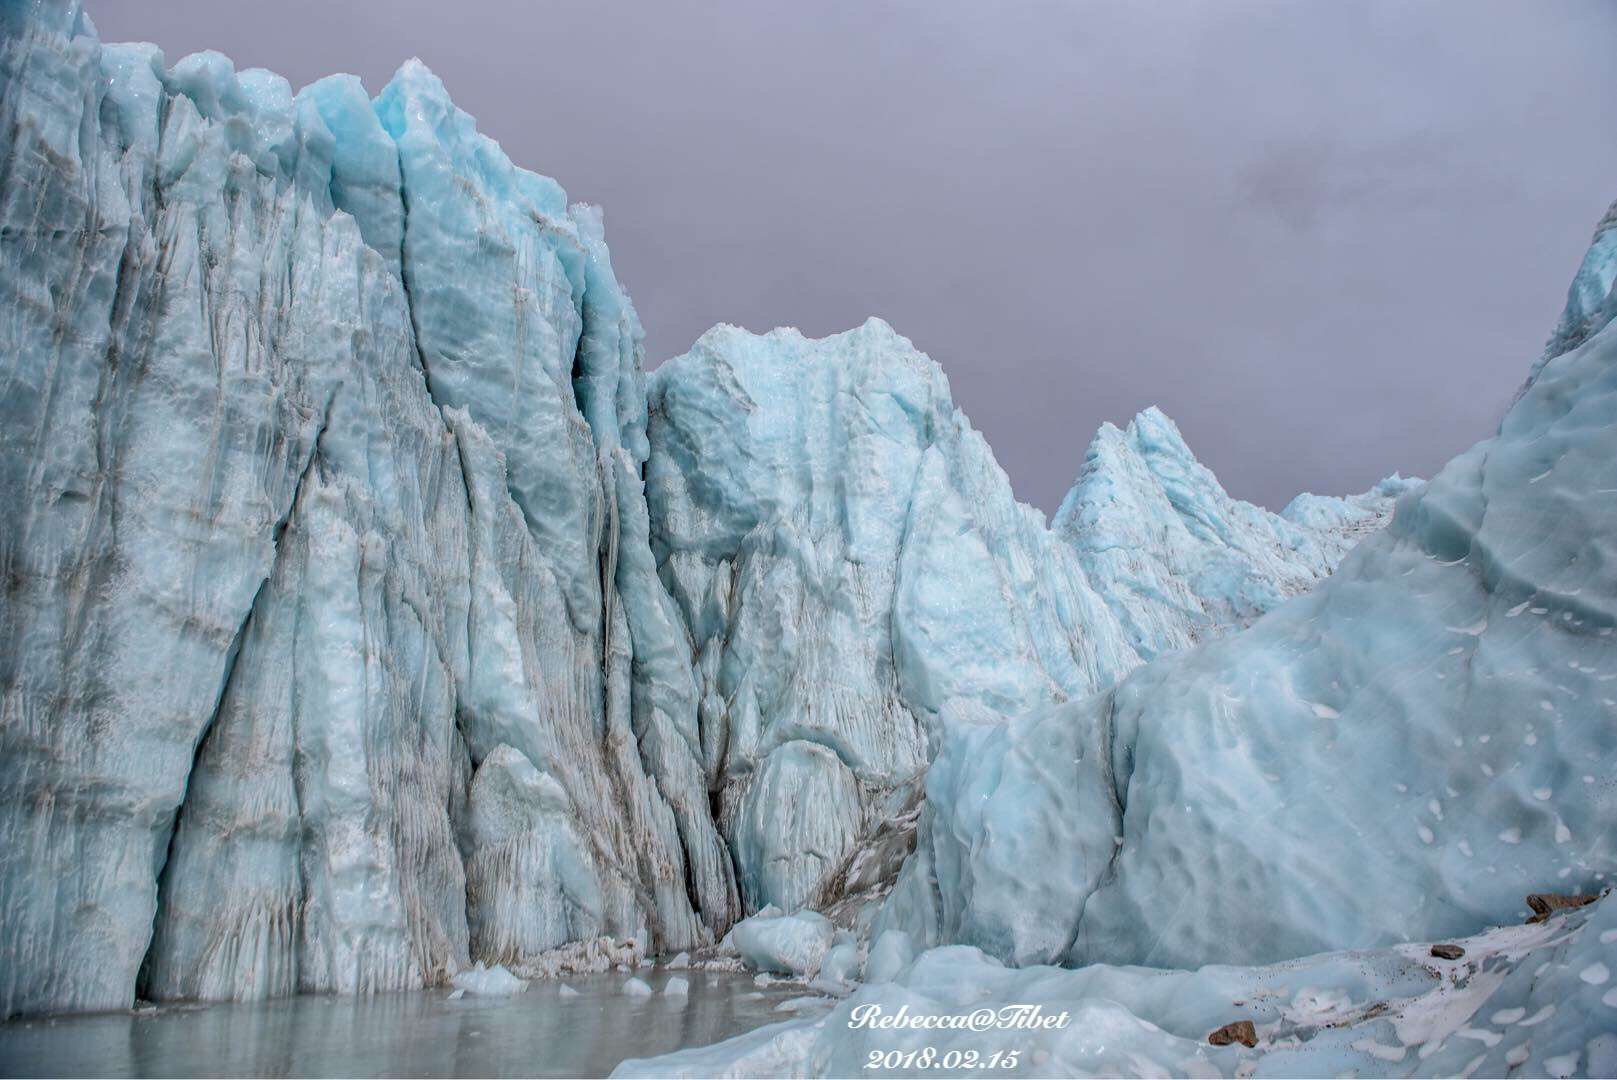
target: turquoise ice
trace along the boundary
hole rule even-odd
[[[302,88],[207,52],[169,63],[150,45],[105,45],[68,0],[0,0],[0,497],[14,510],[0,525],[0,1014],[127,1008],[137,997],[231,999],[517,982],[715,945],[749,912],[792,911],[743,923],[729,940],[755,966],[788,970],[865,1004],[1078,1001],[1083,1032],[1036,1045],[1045,1068],[1599,1072],[1611,1062],[1611,901],[1547,926],[1468,936],[1519,918],[1527,891],[1600,891],[1614,873],[1617,561],[1617,217],[1603,221],[1544,355],[1498,431],[1425,484],[1396,476],[1347,499],[1302,495],[1278,515],[1231,498],[1157,409],[1099,432],[1055,521],[1022,504],[934,362],[880,318],[824,338],[720,326],[646,377],[637,314],[613,269],[601,214],[508,158],[413,60],[374,98],[349,75]],[[661,1066],[859,1071],[867,1044],[800,1023]],[[1265,1040],[1254,1053],[1202,1045],[1240,999]],[[1470,966],[1429,973],[1421,942],[1466,936]]]
[[[10,508],[0,538],[9,586],[1,618],[0,1013],[127,1007],[136,995],[231,999],[317,990],[359,992],[439,984],[470,963],[542,963],[549,949],[611,938],[647,949],[688,947],[726,928],[736,915],[735,885],[708,807],[697,748],[695,687],[682,628],[651,563],[640,473],[647,452],[638,319],[612,272],[598,210],[570,205],[556,182],[514,166],[417,62],[408,63],[373,102],[353,77],[333,76],[294,94],[284,80],[204,52],[169,65],[151,45],[102,46],[75,3],[7,0],[0,25],[0,296],[11,315],[0,324],[0,487]]]
[[[1458,457],[1424,488],[1404,497],[1389,528],[1360,545],[1321,587],[1272,611],[1243,633],[1150,663],[1101,695],[1005,720],[962,709],[947,727],[929,776],[919,849],[884,917],[931,942],[969,942],[1014,963],[1110,961],[1168,966],[1266,962],[1332,949],[1459,934],[1517,916],[1525,892],[1598,890],[1617,867],[1617,801],[1608,775],[1617,745],[1617,548],[1617,334],[1608,325],[1538,368],[1494,436]],[[1609,225],[1596,237],[1595,252],[1608,249]]]
[[[964,1071],[991,1071],[982,1056],[1015,1050],[1018,1071],[1039,1075],[1609,1075],[1617,1064],[1617,903],[1610,898],[1528,926],[1524,893],[1603,894],[1617,864],[1612,776],[1617,720],[1617,549],[1617,304],[1590,296],[1590,281],[1612,288],[1615,215],[1607,214],[1569,296],[1568,313],[1496,435],[1454,460],[1426,487],[1403,496],[1390,528],[1356,548],[1333,577],[1228,638],[1153,661],[1094,697],[1009,718],[964,701],[942,709],[940,749],[928,774],[917,848],[875,923],[865,985],[823,1019],[774,1025],[724,1043],[620,1067],[618,1075],[842,1075],[915,1069],[890,1054],[979,1055]],[[855,1023],[862,1008],[952,1016],[1026,1005],[1072,1013],[1066,1026],[1008,1037],[946,1029],[878,1030]],[[1256,1046],[1211,1046],[1209,1034],[1238,1019],[1253,1022]],[[911,960],[911,942],[933,946]],[[1432,942],[1460,948],[1439,957]]]
[[[1214,474],[1197,460],[1171,419],[1154,407],[1142,411],[1123,430],[1106,423],[1089,446],[1080,474],[1052,521],[1052,527],[1078,551],[1088,576],[1120,620],[1131,644],[1144,660],[1244,627],[1285,600],[1308,591],[1332,573],[1352,546],[1387,523],[1397,498],[1420,483],[1394,474],[1363,494],[1344,498],[1302,494],[1278,514],[1228,496]]]

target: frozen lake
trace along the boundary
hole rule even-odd
[[[151,1011],[23,1020],[0,1025],[0,1076],[458,1076],[604,1076],[620,1061],[706,1044],[799,1014],[776,1009],[804,992],[796,986],[755,987],[751,975],[657,970],[636,973],[659,993],[637,998],[621,991],[628,976],[618,972],[534,983],[526,993],[504,998],[468,996],[452,1001],[442,989],[361,997],[307,996],[247,1004],[164,1006]],[[661,994],[667,980],[678,973],[690,981],[689,998]],[[563,982],[580,992],[573,998],[559,994]]]

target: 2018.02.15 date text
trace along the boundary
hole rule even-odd
[[[1013,1069],[1019,1064],[1021,1050],[998,1051],[988,1055],[976,1050],[951,1050],[941,1053],[931,1046],[915,1050],[870,1051],[863,1068],[867,1070],[922,1069],[954,1070],[958,1069],[973,1070]]]

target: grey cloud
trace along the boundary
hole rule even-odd
[[[986,434],[1023,497],[1051,510],[1073,477],[1093,429],[1155,402],[1179,421],[1193,447],[1236,494],[1277,506],[1299,490],[1358,491],[1394,468],[1425,473],[1489,431],[1547,335],[1593,224],[1617,190],[1617,8],[1607,4],[931,3],[666,3],[184,0],[88,0],[104,38],[156,40],[172,58],[204,46],[286,74],[297,86],[337,69],[356,72],[376,91],[402,59],[419,53],[517,162],[557,177],[574,197],[605,205],[615,264],[643,313],[651,362],[679,353],[714,321],[832,333],[879,313],[943,364],[959,401]]]

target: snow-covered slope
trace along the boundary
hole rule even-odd
[[[787,329],[760,336],[722,325],[654,374],[650,387],[652,452],[647,475],[653,549],[694,643],[700,691],[703,760],[749,911],[771,903],[789,910],[806,902],[852,852],[862,831],[879,824],[870,811],[926,765],[929,732],[943,703],[956,696],[1009,712],[1064,700],[1109,684],[1138,661],[1107,606],[1089,586],[1075,552],[1049,532],[1039,511],[1017,503],[988,446],[952,402],[942,370],[883,322],[874,318],[856,330],[815,341]]]
[[[1090,444],[1080,475],[1052,521],[1052,527],[1078,551],[1089,578],[1123,624],[1136,651],[1146,660],[1245,626],[1287,598],[1308,591],[1329,574],[1357,542],[1386,523],[1396,498],[1420,483],[1394,475],[1364,494],[1342,498],[1301,494],[1279,515],[1228,496],[1212,472],[1196,460],[1173,421],[1154,407],[1139,413],[1124,430],[1106,423]]]
[[[1013,963],[1113,961],[1168,966],[1271,961],[1324,950],[1466,933],[1517,914],[1525,892],[1598,890],[1617,869],[1617,788],[1617,434],[1617,328],[1582,321],[1582,344],[1545,362],[1507,414],[1497,435],[1451,461],[1425,489],[1401,501],[1390,528],[1359,546],[1318,590],[1278,607],[1243,633],[1151,663],[1096,697],[1006,720],[958,709],[928,777],[920,843],[882,917],[930,942],[969,942]],[[1596,273],[1610,253],[1611,218],[1594,241]],[[1569,304],[1586,310],[1587,262]]]
[[[471,957],[505,961],[601,933],[677,948],[733,918],[734,883],[706,806],[689,657],[679,617],[655,576],[639,473],[646,452],[637,319],[612,274],[595,211],[569,206],[556,183],[514,167],[414,62],[373,102],[350,76],[322,80],[294,96],[284,80],[204,52],[167,68],[152,46],[102,46],[71,3],[8,0],[0,15],[0,494],[9,511],[0,523],[0,837],[0,1012],[129,1006],[138,986],[149,996],[247,997],[298,990],[375,990],[439,980]]]

